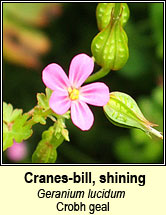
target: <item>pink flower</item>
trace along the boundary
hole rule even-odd
[[[57,64],[53,63],[44,68],[42,75],[42,79],[45,85],[53,91],[49,101],[49,106],[56,114],[61,115],[65,113],[71,108],[71,118],[73,123],[82,130],[89,130],[93,124],[94,120],[93,114],[87,104],[98,106],[104,106],[109,100],[109,89],[104,83],[98,82],[89,84],[85,86],[80,87],[92,72],[94,67],[94,62],[92,58],[85,54],[79,54],[74,57],[71,62],[69,70],[69,79],[62,68],[62,67]]]
[[[27,147],[25,142],[17,143],[14,139],[13,144],[10,148],[7,149],[7,155],[10,160],[18,162],[19,161],[24,159],[27,155]]]

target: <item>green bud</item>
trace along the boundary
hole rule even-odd
[[[127,61],[129,56],[128,43],[128,39],[126,34],[121,24],[121,16],[119,19],[115,20],[114,21],[113,16],[109,24],[109,25],[96,35],[92,42],[91,46],[91,50],[96,63],[105,69],[114,70],[119,70],[125,65]]]
[[[110,23],[112,10],[115,6],[116,3],[99,3],[96,10],[97,24],[100,31],[102,30]],[[123,14],[121,16],[121,25],[124,27],[127,22],[129,18],[130,13],[127,3],[121,3],[121,12],[119,13]]]
[[[104,111],[107,117],[114,125],[122,127],[131,128],[137,128],[142,130],[147,134],[151,133],[155,135],[161,139],[163,138],[161,133],[153,128],[152,127],[157,125],[150,122],[146,119],[140,110],[133,98],[132,98],[128,95],[124,93],[118,92],[113,92],[111,93],[110,94],[110,99],[108,103],[104,106]]]

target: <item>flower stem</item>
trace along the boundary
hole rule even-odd
[[[107,75],[110,71],[110,69],[106,69],[102,68],[100,70],[89,77],[85,82],[86,83],[92,82],[97,80]]]

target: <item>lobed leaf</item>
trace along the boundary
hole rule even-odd
[[[29,125],[25,125],[26,122],[28,118],[28,115],[22,115],[22,111],[21,109],[17,109],[13,110],[13,106],[4,102],[3,103],[3,151],[5,151],[5,150],[13,145],[13,140],[15,139],[16,142],[23,142],[21,141],[30,137],[32,133],[32,131]]]
[[[24,114],[25,115],[21,115],[19,118],[18,117],[15,121],[12,127],[12,131],[15,141],[19,143],[23,141],[21,140],[25,140],[29,138],[32,134],[32,130],[30,125],[26,125],[25,122],[27,121],[28,117],[28,115]]]
[[[49,105],[49,101],[52,91],[48,88],[45,89],[46,93],[47,94],[42,93],[38,93],[37,95],[37,99],[39,107],[44,108],[42,109],[46,110],[50,108]]]
[[[15,109],[13,112],[13,106],[10,104],[6,104],[8,103],[3,102],[3,121],[6,121],[4,122],[9,123],[13,121],[17,118],[22,114],[22,109]]]
[[[35,107],[33,115],[33,121],[36,123],[40,123],[44,125],[46,124],[46,116],[42,116],[43,112],[43,110],[41,108]]]

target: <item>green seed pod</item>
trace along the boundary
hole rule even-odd
[[[110,99],[108,103],[104,106],[104,111],[107,117],[114,125],[122,127],[131,128],[136,128],[140,129],[146,133],[147,134],[151,133],[155,135],[161,139],[163,138],[161,133],[153,128],[152,127],[157,125],[148,121],[144,116],[133,98],[132,98],[128,95],[124,93],[118,92],[113,92],[111,93],[110,94]]]
[[[115,7],[115,3],[99,3],[97,7],[96,12],[97,22],[98,28],[100,31],[104,29],[110,22],[111,18],[111,13],[113,8]],[[129,18],[130,13],[127,3],[121,3],[121,25],[124,27],[127,22]]]
[[[96,63],[105,69],[114,70],[119,70],[125,65],[127,61],[129,56],[128,43],[128,39],[126,34],[122,26],[121,25],[121,17],[117,20],[113,20],[113,18],[112,18],[109,25],[96,35],[92,42],[91,46],[91,50],[94,58],[95,58]]]

